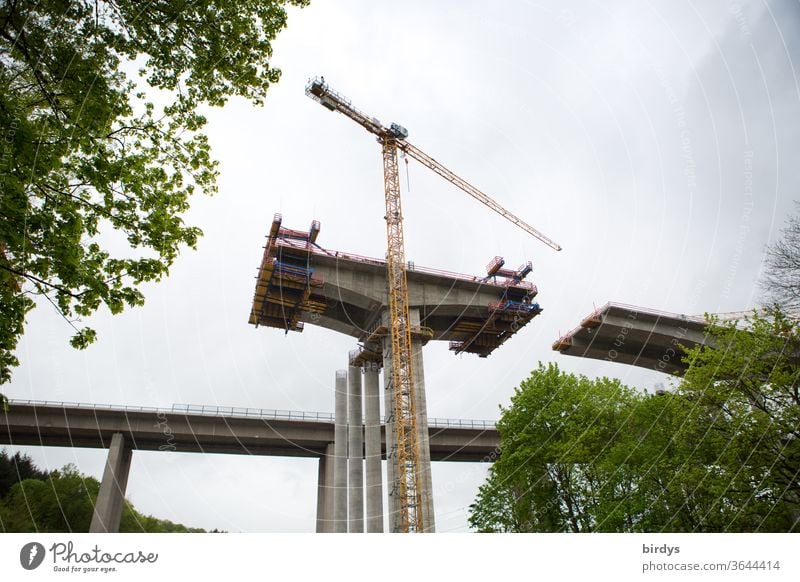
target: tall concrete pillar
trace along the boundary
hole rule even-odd
[[[428,429],[425,382],[421,340],[412,339],[412,365],[414,377],[417,435],[419,450],[420,492],[423,506],[424,532],[435,532],[435,523],[432,488],[429,434]],[[399,486],[397,480],[399,476],[394,474],[394,464],[397,460],[395,455],[387,470],[387,487],[390,493],[389,498],[390,531],[399,531],[399,521],[400,503],[397,497]],[[388,337],[383,340],[384,376],[387,416],[393,415],[393,386],[391,386],[391,341]],[[396,450],[396,434],[392,425],[387,422],[387,462],[391,450]],[[410,308],[409,314],[411,326],[420,326],[419,310]],[[388,325],[388,319],[384,315],[384,324]],[[390,427],[392,433],[390,438]]]
[[[122,433],[115,433],[112,438],[99,492],[90,526],[89,533],[118,532],[120,524],[132,456],[132,449]]]
[[[334,450],[334,443],[329,443],[326,447],[325,453],[319,459],[318,487],[317,508],[317,516],[316,529],[317,533],[329,533],[333,531],[333,493]]]
[[[348,467],[348,475],[349,511],[348,520],[350,533],[364,533],[364,491],[363,454],[362,377],[361,368],[350,365],[348,369],[348,421],[349,426]],[[356,354],[351,353],[351,357]]]
[[[397,439],[394,418],[394,390],[392,378],[392,364],[391,339],[387,336],[383,341],[382,355],[383,359],[385,419],[385,440],[387,467],[387,500],[388,532],[400,532],[400,506],[398,484],[396,479],[397,447]],[[388,320],[385,313],[383,323],[388,326]]]
[[[425,382],[422,349],[422,344],[420,340],[412,339],[412,360],[416,406],[416,423],[418,435],[418,443],[419,447],[422,495],[424,523],[424,532],[431,533],[435,532],[435,522],[432,483],[430,449]],[[409,313],[412,326],[420,326],[419,311],[413,308]]]
[[[335,395],[335,421],[334,444],[334,471],[333,478],[334,482],[333,505],[333,531],[337,533],[347,533],[347,527],[347,413],[347,374],[345,370],[340,370],[336,372]]]
[[[366,497],[366,527],[368,533],[383,533],[383,513],[382,488],[380,405],[379,367],[377,362],[368,362],[364,368],[365,448]]]

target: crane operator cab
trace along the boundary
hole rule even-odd
[[[397,139],[402,140],[406,139],[408,136],[408,130],[402,126],[396,123],[391,123],[390,129],[390,133]]]

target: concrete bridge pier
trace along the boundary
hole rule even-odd
[[[89,533],[117,533],[119,529],[132,457],[132,448],[122,433],[117,432],[113,434],[99,492],[90,526]]]
[[[416,421],[420,463],[424,525],[424,533],[435,533],[435,522],[432,487],[431,464],[429,434],[424,371],[422,351],[422,341],[418,339],[412,339],[412,361],[416,402]],[[419,310],[411,309],[409,315],[412,326],[420,327],[420,319]]]
[[[348,365],[348,461],[348,521],[350,533],[364,533],[364,486],[363,459],[364,453],[362,413],[362,375],[360,367]],[[350,352],[350,360],[355,356],[355,352]]]
[[[333,498],[334,492],[333,481],[335,449],[334,443],[327,443],[324,454],[319,459],[318,487],[317,496],[317,510],[316,533],[333,533]]]
[[[377,362],[371,361],[365,364],[364,369],[365,439],[366,506],[366,529],[368,533],[383,533],[383,510],[382,487],[380,401],[379,374],[379,367]]]
[[[424,532],[435,532],[431,469],[431,460],[422,351],[422,342],[418,339],[412,339],[412,364],[414,377],[417,435],[419,450],[420,486],[423,506]],[[391,532],[400,531],[399,516],[400,508],[398,476],[395,470],[397,442],[394,421],[394,390],[391,372],[392,367],[391,338],[387,336],[383,342],[383,360],[386,414],[387,487],[389,491],[388,499],[389,527]],[[411,309],[409,313],[411,325],[416,327],[420,325],[419,309]],[[384,325],[388,326],[387,316],[384,312]]]
[[[393,384],[391,370],[392,363],[391,344],[391,339],[388,337],[383,340],[382,358],[383,356],[384,384],[385,423],[385,444],[387,467],[386,465],[388,531],[393,533],[398,532],[400,527],[399,520],[400,505],[398,494],[398,485],[396,480],[397,444],[393,403]]]
[[[333,479],[334,483],[333,504],[333,531],[337,533],[347,533],[347,517],[348,513],[347,502],[347,446],[347,373],[344,369],[336,371],[335,388],[334,451],[334,462]]]

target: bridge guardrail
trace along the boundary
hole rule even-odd
[[[64,408],[65,407],[71,407],[88,409],[109,410],[140,412],[169,412],[170,408],[153,407],[145,406],[130,406],[124,405],[102,404],[85,403],[62,401],[9,399],[9,405],[24,405],[40,407],[45,406]]]
[[[169,414],[195,414],[207,416],[220,416],[254,418],[273,420],[308,421],[333,423],[335,419],[332,413],[305,411],[299,411],[272,409],[262,409],[243,407],[229,407],[205,405],[183,404],[174,404],[170,407],[158,407],[84,403],[42,400],[26,400],[10,399],[9,405],[23,405],[39,407],[56,407],[60,408],[71,407],[92,410],[109,410],[127,412],[145,412]],[[482,430],[496,430],[495,421],[487,420],[439,418],[428,418],[428,424],[430,428],[460,428]],[[385,424],[385,417],[380,417],[381,424]]]

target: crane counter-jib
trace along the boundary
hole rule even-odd
[[[312,98],[331,111],[337,111],[345,115],[358,123],[370,132],[376,135],[387,135],[391,134],[390,128],[386,128],[377,118],[371,117],[354,107],[350,101],[330,88],[324,81],[324,78],[315,78],[310,81],[306,87],[306,95]]]

